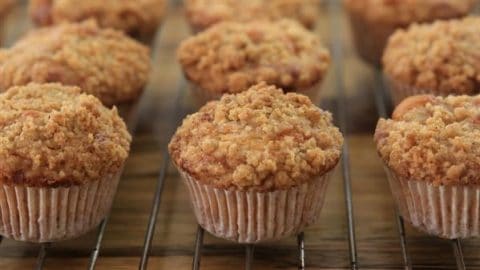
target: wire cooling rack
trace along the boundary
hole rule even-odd
[[[347,126],[348,118],[344,80],[343,76],[345,67],[344,46],[339,29],[342,29],[343,22],[339,16],[341,12],[341,1],[329,0],[323,3],[328,5],[331,36],[331,50],[333,58],[333,71],[335,79],[336,101],[335,120],[346,138],[349,132]],[[346,223],[348,227],[346,233],[348,238],[349,264],[350,269],[361,269],[362,262],[358,260],[357,249],[357,242],[355,234],[355,225],[350,164],[350,148],[346,141],[342,150],[341,169],[343,181],[343,190],[345,197],[344,207]],[[163,159],[159,173],[153,198],[140,260],[139,269],[144,270],[148,269],[148,262],[152,247],[157,220],[159,214],[167,171],[170,162],[166,144],[163,149]],[[390,101],[382,79],[381,71],[377,70],[375,74],[375,86],[374,93],[376,108],[380,117],[388,117]],[[167,133],[171,135],[187,112],[181,101],[187,90],[187,84],[183,78],[178,83],[175,101],[175,112],[168,120],[171,125]],[[402,217],[397,214],[396,219],[398,233],[399,237],[404,269],[412,269],[412,260],[408,251],[409,246]],[[99,226],[95,242],[90,251],[90,258],[87,269],[92,270],[96,268],[101,249],[105,231],[108,225],[108,216]],[[198,226],[193,249],[192,266],[193,270],[201,269],[202,250],[204,245],[204,230]],[[305,260],[309,252],[305,250],[305,239],[303,231],[297,237],[298,269],[308,269]],[[49,248],[55,244],[46,243],[39,246],[35,270],[42,270],[49,253]],[[457,269],[466,269],[460,240],[452,240],[453,255],[456,261]],[[245,269],[254,269],[254,259],[255,245],[245,245]],[[129,129],[133,129],[135,124],[130,122]]]

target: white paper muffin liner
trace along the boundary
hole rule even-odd
[[[255,243],[264,241],[275,240],[300,233],[307,226],[315,222],[318,217],[323,204],[325,195],[331,172],[316,178],[305,184],[285,190],[280,190],[269,192],[231,190],[220,189],[204,184],[193,178],[184,171],[180,170],[189,191],[194,211],[199,224],[207,231],[218,237],[241,243]]]
[[[98,181],[93,181],[80,186],[54,188],[30,187],[15,185],[0,184],[0,234],[5,237],[21,241],[34,242],[50,242],[64,240],[79,236],[97,227],[110,210],[119,180],[119,175],[111,175]]]
[[[200,107],[204,105],[208,102],[213,100],[217,100],[221,98],[222,94],[212,92],[204,89],[196,85],[192,82],[189,82],[189,88],[191,89],[192,95],[194,99],[194,104],[196,107]],[[313,103],[318,103],[320,96],[321,89],[322,85],[322,80],[313,85],[305,88],[289,91],[287,92],[293,92],[304,95],[308,96]]]
[[[125,103],[116,105],[119,115],[124,121],[126,124],[129,131],[132,132],[134,128],[137,124],[138,118],[139,108],[140,98],[138,98],[138,99],[129,103]]]
[[[363,14],[358,14],[358,12],[353,12],[348,12],[350,21],[350,25],[356,49],[361,58],[368,63],[374,66],[381,66],[383,52],[389,37],[399,26],[395,24],[386,22],[380,23],[370,20]]]
[[[437,186],[427,182],[403,178],[397,175],[391,170],[386,168],[391,189],[402,217],[418,229],[427,233],[438,237],[451,239],[472,237],[480,235],[480,187],[476,186],[450,185],[445,185]]]
[[[429,89],[425,89],[413,87],[403,83],[397,81],[393,79],[388,75],[384,74],[384,81],[386,85],[390,92],[394,105],[398,105],[406,98],[410,96],[426,94],[439,95],[436,91]]]

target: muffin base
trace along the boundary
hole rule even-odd
[[[437,186],[427,182],[410,179],[406,179],[396,174],[388,168],[386,168],[391,189],[402,217],[418,229],[428,234],[443,238],[451,239],[473,237],[480,235],[480,186],[475,186],[452,185],[450,186]]]
[[[202,88],[198,86],[191,82],[189,82],[189,87],[191,90],[194,101],[194,106],[198,108],[213,100],[217,100],[221,98],[223,94],[213,93]],[[322,80],[311,86],[297,90],[285,91],[286,93],[290,92],[294,92],[300,94],[308,96],[313,103],[319,102],[319,100],[322,84]]]
[[[388,75],[384,74],[384,81],[392,99],[393,104],[396,105],[400,104],[405,98],[416,95],[428,94],[435,95],[440,95],[436,91],[428,89],[423,89],[410,86],[393,79]]]
[[[389,36],[398,28],[402,27],[402,26],[391,24],[384,22],[376,22],[368,20],[362,14],[358,14],[350,11],[349,14],[350,24],[355,46],[360,57],[368,63],[374,66],[380,67],[382,64],[382,57],[384,49],[386,46]]]
[[[137,100],[130,103],[124,103],[116,105],[119,114],[126,124],[129,131],[132,132],[137,123],[138,118],[139,108],[140,99]]]
[[[119,174],[108,176],[102,179],[79,186],[53,188],[43,187],[24,187],[26,186],[0,184],[0,234],[5,237],[21,241],[43,243],[64,240],[77,237],[97,227],[108,213],[111,207],[119,180]]]
[[[220,189],[204,184],[190,176],[186,172],[179,170],[188,188],[195,214],[200,226],[215,236],[240,243],[255,243],[279,239],[297,234],[309,225],[313,224],[317,219],[324,202],[325,194],[332,171],[322,176],[317,177],[308,183],[285,190],[280,190],[269,192],[251,191],[244,191],[229,189]]]

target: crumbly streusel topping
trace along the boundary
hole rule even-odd
[[[385,72],[388,76],[397,81],[413,87],[435,91],[438,95],[455,94],[474,94],[480,90],[480,17],[469,17],[461,20],[439,21],[432,24],[414,25],[407,30],[399,30],[389,40],[383,59]]]
[[[275,22],[259,21],[246,23],[226,22],[218,24],[203,32],[184,41],[177,52],[178,58],[187,77],[197,85],[208,91],[216,93],[236,93],[244,90],[253,85],[263,81],[290,91],[299,90],[313,86],[324,77],[330,62],[329,52],[322,45],[318,38],[293,20],[282,20]]]
[[[398,26],[405,26],[414,22],[427,22],[439,19],[449,19],[464,16],[471,11],[478,0],[344,0],[345,5],[349,11],[360,14],[370,21],[381,23],[389,23],[398,24]]]
[[[314,177],[326,173],[336,165],[340,156],[343,139],[338,129],[332,125],[332,118],[330,114],[314,106],[306,96],[293,93],[283,94],[281,90],[264,84],[259,84],[240,94],[223,96],[221,100],[210,102],[194,114],[187,117],[170,142],[169,148],[172,159],[177,166],[199,181],[223,188],[253,189],[260,190],[284,189],[310,181]]]
[[[480,168],[480,96],[449,96],[445,98],[430,96],[413,96],[403,101],[396,109],[392,120],[380,119],[376,129],[375,138],[378,151],[388,167],[398,174],[409,179],[431,182],[435,184],[476,184],[480,184],[480,178],[479,174]]]
[[[30,0],[29,12],[32,18],[37,25],[44,25],[57,24],[63,22],[77,22],[89,19],[95,19],[100,26],[117,29],[127,33],[132,36],[137,37],[142,37],[151,34],[155,32],[165,12],[166,6],[166,0]]]
[[[26,86],[13,87],[0,95],[0,182],[11,184],[20,184],[30,186],[51,187],[77,185],[91,181],[95,181],[110,174],[116,174],[121,168],[128,155],[131,138],[124,123],[119,116],[116,109],[108,109],[102,105],[98,99],[90,95],[82,94],[79,88],[63,86],[59,84],[30,84]]]
[[[41,83],[52,82],[59,82],[66,85],[78,86],[84,91],[97,97],[107,106],[133,101],[140,95],[147,81],[150,69],[150,60],[148,48],[115,30],[99,28],[93,20],[81,23],[63,24],[32,31],[16,43],[12,48],[0,50],[0,90],[4,91],[12,86],[23,85],[33,82]]]
[[[267,19],[276,20],[286,18],[294,19],[301,23],[306,27],[313,28],[317,18],[319,0],[244,0],[240,1],[236,0],[186,0],[185,5],[187,17],[192,25],[199,29],[205,29],[219,22],[235,20],[236,21],[248,21],[262,19]]]

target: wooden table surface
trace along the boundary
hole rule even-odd
[[[152,203],[165,156],[166,145],[173,131],[185,114],[195,110],[181,72],[175,60],[175,50],[181,40],[187,37],[190,33],[183,17],[181,6],[172,5],[152,50],[154,67],[149,84],[141,101],[139,121],[134,137],[131,154],[126,165],[104,236],[96,269],[138,269]],[[395,216],[395,208],[389,188],[372,140],[373,129],[378,117],[374,101],[374,71],[358,59],[351,44],[348,24],[343,15],[339,13],[341,25],[335,29],[331,22],[332,13],[324,9],[316,30],[326,44],[332,48],[335,35],[341,35],[343,44],[339,51],[341,58],[335,61],[339,68],[337,73],[333,67],[323,87],[320,107],[334,111],[339,88],[345,88],[347,105],[343,108],[348,116],[348,139],[353,199],[358,264],[360,269],[403,269],[401,249]],[[197,226],[190,206],[187,192],[174,168],[169,163],[147,269],[191,269],[192,257]],[[305,231],[307,269],[350,269],[350,264],[343,180],[339,165],[328,189],[326,201],[319,222]],[[415,269],[456,269],[451,242],[427,236],[406,225],[409,250]],[[44,269],[86,269],[96,240],[96,231],[74,240],[52,244],[48,249]],[[201,269],[243,269],[245,247],[206,235]],[[297,269],[297,240],[293,237],[274,243],[263,244],[255,248],[254,269]],[[0,246],[0,269],[35,269],[39,246],[4,239]],[[6,41],[7,47],[30,27],[24,4],[19,6],[13,11],[6,29]],[[479,240],[467,240],[462,242],[467,269],[480,269]]]

